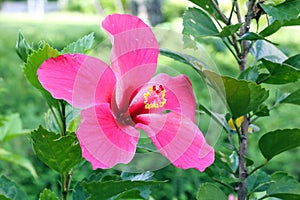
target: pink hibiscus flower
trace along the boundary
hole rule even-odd
[[[140,129],[144,130],[157,148],[159,152],[167,158],[177,167],[185,169],[190,168],[195,168],[202,171],[214,161],[214,150],[206,142],[201,132],[195,124],[195,100],[191,84],[186,76],[171,77],[165,74],[160,74],[153,77],[157,67],[157,60],[159,52],[159,46],[151,29],[137,17],[125,14],[114,14],[106,17],[102,25],[112,40],[111,66],[96,58],[80,54],[65,54],[45,61],[38,70],[38,78],[42,85],[57,99],[63,99],[73,106],[81,109],[81,123],[76,133],[82,149],[82,155],[92,164],[93,168],[110,168],[119,163],[127,164],[131,161],[135,153]]]

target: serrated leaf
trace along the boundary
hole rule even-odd
[[[33,142],[33,147],[39,159],[43,161],[46,165],[62,174],[67,172],[82,160],[81,151],[80,147],[77,140],[75,136],[71,135],[65,136],[61,136],[52,132],[47,131],[40,126],[39,128],[31,133],[31,138]]]
[[[223,27],[222,31],[218,34],[218,36],[223,37],[227,37],[232,35],[238,31],[242,25],[242,23],[238,23],[240,24],[230,25]]]
[[[13,164],[18,165],[22,167],[23,167],[29,171],[34,178],[37,178],[37,175],[35,169],[29,160],[25,157],[23,157],[19,155],[12,153],[0,148],[0,160],[1,160],[12,163]]]
[[[286,98],[281,101],[281,103],[288,103],[293,104],[300,105],[300,89],[298,89],[298,90],[288,95]]]
[[[260,3],[260,5],[265,12],[270,16],[272,16],[274,20],[288,20],[295,19],[299,16],[300,10],[300,1],[298,0],[286,0],[285,2],[276,6],[268,5],[266,5],[262,3]]]
[[[27,200],[28,198],[26,194],[17,186],[15,182],[14,182],[2,175],[0,178],[0,194],[10,199],[17,200]]]
[[[295,55],[289,58],[282,63],[284,63],[290,65],[299,70],[300,70],[300,54],[296,54],[298,55]]]
[[[91,183],[84,182],[80,185],[90,194],[88,200],[104,200],[115,196],[126,191],[142,186],[147,186],[160,184],[165,182],[159,181],[133,181],[127,180],[125,181],[116,181],[96,182],[89,182]]]
[[[300,129],[284,129],[282,130],[277,130],[270,132],[267,133],[262,136],[259,141],[259,146],[260,150],[265,158],[269,160],[273,158],[275,156],[283,152],[300,146]]]
[[[68,45],[62,50],[62,53],[72,53],[70,54],[78,53],[82,53],[82,54],[87,52],[92,47],[94,39],[94,34],[93,32],[89,34]]]
[[[44,189],[42,193],[40,194],[39,199],[40,200],[59,200],[55,193],[48,189]]]
[[[296,18],[298,19],[284,20],[276,20],[274,21],[268,26],[259,33],[260,36],[266,37],[271,35],[277,32],[281,27],[288,26],[295,26],[300,25],[300,17]]]
[[[59,53],[55,48],[50,47],[50,45],[46,43],[38,50],[31,54],[28,58],[28,59],[23,68],[25,76],[30,83],[35,87],[41,91],[43,95],[46,99],[51,105],[56,105],[55,101],[49,92],[44,89],[38,79],[37,72],[37,71],[40,66],[45,60],[49,58],[56,57],[60,54]]]
[[[298,70],[286,64],[281,64],[270,61],[263,59],[262,60],[263,66],[267,68],[270,73],[271,74],[267,75],[259,80],[261,82],[271,84],[284,84],[288,83],[295,82],[300,78],[300,70]]]
[[[205,184],[201,184],[200,188],[198,190],[196,198],[198,200],[228,200],[228,198],[222,190],[215,185],[211,183],[203,183]]]
[[[266,190],[270,187],[271,181],[271,177],[267,174],[264,172],[260,170],[258,170],[252,174],[247,178],[247,182],[246,187],[247,185],[247,191],[250,193],[257,192],[261,192]]]
[[[252,82],[248,81],[235,79],[231,77],[223,76],[223,77],[209,71],[204,71],[205,75],[208,79],[214,88],[216,89],[224,103],[226,103],[227,107],[231,114],[232,118],[236,119],[237,118],[257,109],[259,105],[265,101],[268,98],[269,94],[265,89],[258,85]]]
[[[19,57],[25,62],[26,62],[28,57],[33,51],[33,50],[29,44],[27,42],[21,32],[19,32],[18,37],[18,39],[16,45],[16,51]]]
[[[271,197],[274,197],[282,199],[295,200],[299,200],[300,198],[300,185],[298,181],[293,177],[289,175],[285,172],[277,172],[273,174],[272,173],[271,178],[273,182],[267,191],[267,195]]]
[[[202,37],[209,36],[215,36],[219,34],[219,32],[214,23],[211,19],[208,14],[203,11],[203,10],[195,8],[190,8],[184,13],[183,20],[183,24],[184,28],[182,33],[190,37],[194,40],[198,42],[201,42]]]
[[[257,41],[256,41],[250,50],[250,53],[254,56],[256,60],[267,59],[274,62],[281,63],[287,59],[287,56],[280,50],[275,46],[274,45],[263,40],[259,40]]]

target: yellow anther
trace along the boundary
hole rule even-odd
[[[159,108],[164,106],[166,104],[167,100],[165,97],[166,93],[166,91],[162,85],[154,85],[149,87],[148,86],[148,90],[145,94],[144,92],[144,99],[145,109]]]

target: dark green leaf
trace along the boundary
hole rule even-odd
[[[242,25],[242,23],[238,23],[240,24],[230,25],[223,27],[222,31],[218,34],[218,36],[223,37],[227,37],[232,35],[238,31]]]
[[[17,183],[15,183],[4,176],[1,176],[0,179],[0,194],[11,199],[16,200],[27,200],[28,198],[26,194],[15,184]]]
[[[204,73],[206,77],[207,77],[209,81],[219,94],[221,98],[227,105],[228,109],[231,113],[231,117],[235,119],[257,109],[259,105],[265,101],[268,98],[269,94],[265,89],[258,85],[252,82],[243,80],[238,80],[231,77],[225,77],[227,76],[222,77],[212,72],[206,71]]]
[[[56,57],[60,54],[59,53],[56,49],[54,49],[47,44],[44,44],[42,48],[33,53],[29,56],[27,61],[24,66],[24,73],[28,81],[35,87],[40,90],[46,99],[51,105],[55,105],[55,101],[49,92],[44,89],[38,79],[37,72],[37,71],[40,66],[45,60],[49,58]]]
[[[272,44],[276,45],[276,44],[268,40],[264,37],[263,36],[253,32],[249,32],[247,33],[240,37],[242,38],[239,39],[240,41],[245,40],[255,41],[258,40],[264,40]]]
[[[284,61],[284,63],[290,65],[299,70],[300,70],[300,54],[296,54],[298,55],[295,55],[291,57]]]
[[[282,103],[288,103],[293,104],[300,105],[300,89],[298,89],[298,90],[288,95],[285,99],[280,102]]]
[[[16,51],[19,57],[26,63],[27,60],[29,55],[34,51],[32,49],[25,39],[21,32],[19,32],[18,37],[18,39],[16,45]]]
[[[260,79],[260,82],[271,84],[284,84],[288,83],[295,82],[300,78],[300,71],[295,68],[294,68],[289,65],[285,64],[281,64],[270,61],[263,59],[262,60],[263,66],[267,68],[270,73],[269,75],[264,77],[264,79]]]
[[[228,198],[222,190],[213,184],[211,183],[203,183],[198,190],[196,198],[198,199],[196,200],[227,200]]]
[[[273,158],[275,156],[283,152],[297,147],[300,146],[300,129],[284,129],[282,130],[277,130],[270,132],[267,133],[262,136],[259,141],[259,147],[264,157],[269,160]]]
[[[140,191],[138,190],[131,190],[124,192],[119,195],[114,199],[117,200],[122,200],[127,199],[132,200],[145,199],[140,195]]]
[[[269,110],[267,105],[263,104],[261,104],[255,111],[254,109],[254,114],[258,116],[265,117],[263,116],[267,116],[271,115],[269,113],[270,110]]]
[[[116,181],[96,182],[89,182],[91,183],[84,182],[81,184],[84,189],[90,194],[88,200],[104,200],[115,196],[126,191],[142,186],[147,186],[160,184],[165,182],[159,181],[133,181],[127,180],[125,181]]]
[[[72,53],[70,54],[79,53],[85,53],[90,49],[91,49],[94,39],[94,33],[91,33],[78,40],[77,41],[70,44],[65,47],[62,51],[62,53]]]
[[[277,172],[273,174],[272,174],[271,178],[273,182],[267,191],[267,195],[271,197],[274,197],[282,199],[295,200],[299,200],[300,198],[300,185],[298,181],[293,177],[284,172]]]
[[[190,1],[197,5],[207,12],[217,17],[218,19],[219,17],[219,15],[215,10],[213,6],[209,0],[188,0]],[[215,1],[216,3],[218,2],[216,1]]]
[[[0,200],[11,200],[11,199],[2,194],[0,194]]]
[[[259,75],[259,71],[257,66],[252,66],[254,67],[249,67],[240,74],[238,78],[241,79],[247,80],[250,81],[256,82],[257,79]]]
[[[268,5],[266,5],[262,3],[260,5],[267,14],[273,17],[274,20],[288,20],[295,19],[299,16],[300,10],[300,1],[298,0],[286,0],[285,2],[276,6]]]
[[[260,170],[257,170],[257,171],[250,175],[247,179],[247,185],[246,183],[248,193],[259,192],[261,192],[267,190],[270,186],[271,182],[272,184],[270,176],[264,172]]]
[[[42,193],[40,195],[39,200],[59,200],[55,193],[48,189],[44,189]]]
[[[244,157],[244,159],[246,162],[246,166],[248,167],[253,165],[254,163],[254,161],[247,157]]]
[[[287,56],[275,46],[274,45],[263,40],[260,40],[256,41],[250,50],[250,53],[254,56],[256,60],[267,59],[274,62],[280,63],[287,59]]]
[[[37,175],[35,169],[29,160],[25,157],[23,157],[19,155],[12,153],[0,148],[0,160],[1,160],[12,163],[13,164],[18,165],[22,167],[23,167],[29,171],[34,178],[37,178]]]
[[[261,31],[259,34],[260,35],[264,37],[270,36],[271,35],[278,31],[281,27],[288,26],[295,26],[300,25],[300,17],[296,18],[298,19],[284,20],[276,20],[271,24]]]
[[[208,15],[202,10],[195,8],[190,8],[184,13],[183,20],[183,24],[184,28],[183,30],[183,34],[188,36],[194,40],[198,42],[201,42],[203,36],[215,36],[219,34],[219,32],[214,23]]]
[[[31,133],[31,137],[33,142],[33,147],[38,157],[46,164],[51,168],[59,172],[60,173],[64,173],[68,172],[68,171],[82,160],[81,151],[80,147],[75,136],[71,135],[61,137],[60,135],[50,132],[40,127]]]
[[[102,177],[103,179],[103,174],[101,173],[93,173],[93,174],[86,178],[85,178],[81,181],[77,182],[73,190],[73,200],[80,200],[87,199],[89,196],[89,192],[88,194],[81,185],[82,182],[84,182],[99,181]]]

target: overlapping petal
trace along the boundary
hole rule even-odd
[[[190,168],[195,168],[200,171],[204,171],[207,167],[213,163],[214,159],[214,151],[212,147],[207,144],[204,137],[201,132],[195,124],[188,118],[178,114],[179,113],[171,112],[164,115],[158,114],[145,114],[137,116],[137,123],[136,128],[140,128],[144,130],[148,135],[154,144],[161,153],[163,155],[166,157],[177,167],[185,169]]]
[[[92,165],[94,169],[99,168],[110,168],[119,163],[124,163],[126,164],[132,160],[134,154],[136,149],[136,145],[138,141],[139,133],[134,127],[128,126],[122,126],[116,122],[114,117],[111,111],[109,104],[101,104],[87,109],[86,109],[81,112],[81,123],[76,133],[80,144],[81,145],[83,157],[85,157]]]
[[[96,58],[80,54],[65,54],[54,58],[47,59],[38,69],[38,76],[39,80],[45,89],[47,89],[56,99],[63,99],[75,107],[83,108],[91,106],[95,104],[95,100],[98,102],[111,102],[112,90],[114,90],[116,82],[116,78],[112,70],[102,61]]]

